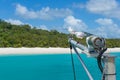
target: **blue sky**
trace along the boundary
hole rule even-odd
[[[110,38],[120,38],[120,0],[18,0],[0,0],[0,19],[2,19],[13,24],[19,25],[24,24],[28,24],[34,27],[34,26],[38,28],[50,30],[53,29],[55,29],[61,32],[67,32],[66,28],[70,27],[77,31],[85,31],[105,37]]]

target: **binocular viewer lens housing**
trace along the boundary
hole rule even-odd
[[[105,39],[100,37],[94,36],[90,36],[86,38],[86,44],[87,42],[89,52],[94,52],[98,50],[101,50],[102,48],[106,48]]]

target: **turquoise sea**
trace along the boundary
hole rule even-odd
[[[44,55],[16,55],[0,56],[0,80],[73,80],[73,75],[72,70],[71,59],[70,54],[52,54],[46,55],[46,54]],[[96,59],[92,58],[88,58],[86,55],[82,54],[82,58],[85,62],[89,70],[94,78],[94,80],[101,80],[101,74],[98,68],[97,64]],[[75,69],[76,73],[77,80],[89,80],[80,63],[78,60],[77,56],[74,54]],[[120,80],[120,58],[118,58],[120,57],[116,58],[117,80]]]

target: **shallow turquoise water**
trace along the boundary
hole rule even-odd
[[[0,80],[73,80],[73,76],[71,63],[71,59],[70,54],[53,54],[55,55],[49,54],[51,55],[16,55],[4,56],[0,56]],[[88,68],[95,80],[100,80],[101,74],[98,68],[96,61],[96,59],[92,58],[88,58],[83,54],[81,55],[86,64]],[[89,80],[81,65],[78,60],[76,55],[74,55],[75,66],[76,72],[77,80]],[[119,68],[120,62],[120,58],[117,58],[116,60],[117,76],[117,80],[120,80],[120,66]]]

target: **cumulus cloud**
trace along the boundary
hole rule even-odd
[[[44,30],[49,30],[46,25],[41,25],[37,28]]]
[[[24,23],[22,21],[14,19],[13,19],[4,20],[7,22],[15,25],[24,25]]]
[[[100,18],[95,21],[101,26],[95,29],[96,30],[98,35],[100,35],[104,37],[111,38],[120,38],[120,27],[115,23],[114,22],[112,19],[104,18]]]
[[[93,12],[100,13],[113,10],[114,9],[118,7],[118,5],[116,1],[114,0],[89,0],[87,3],[86,7],[89,11]]]
[[[109,17],[112,17],[120,19],[120,14],[119,16],[120,12],[120,7],[119,9],[120,5],[117,1],[118,0],[89,0],[86,5],[85,5],[87,10],[93,13],[101,14]]]
[[[33,27],[33,25],[28,23],[25,23],[19,20],[15,19],[6,19],[5,21],[14,25],[28,25],[32,27]]]
[[[65,18],[64,21],[64,27],[68,29],[71,28],[76,31],[86,31],[87,26],[82,20],[78,19],[73,16],[69,16]]]
[[[97,27],[93,29],[89,28],[89,26],[87,26],[87,24],[80,19],[78,19],[73,16],[69,16],[65,18],[64,21],[64,27],[68,29],[70,31],[72,30],[77,31],[84,31],[89,33],[89,32],[95,35],[107,38],[120,38],[120,28],[112,19],[108,18],[100,18],[94,21],[98,24],[98,27]]]
[[[95,21],[96,22],[102,25],[113,25],[114,23],[112,19],[104,18],[100,18]]]
[[[64,9],[65,8],[60,9],[56,8],[44,7],[41,9],[36,11],[32,10],[30,10],[26,7],[19,4],[17,4],[16,7],[16,14],[21,16],[25,18],[32,19],[40,19],[47,20],[57,18],[63,18],[72,14],[72,11],[69,9],[68,8]]]

